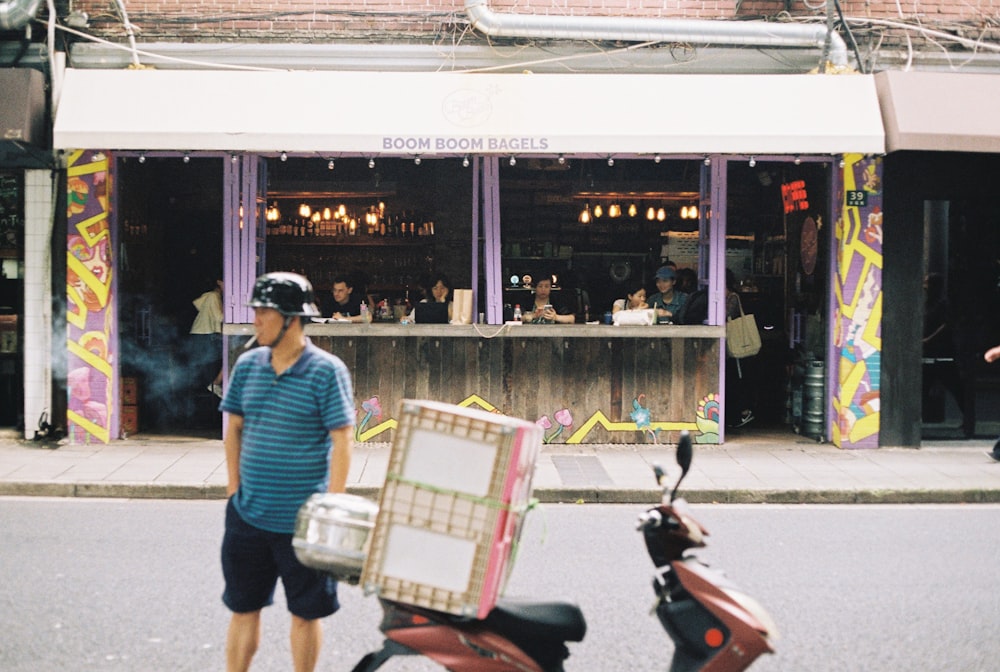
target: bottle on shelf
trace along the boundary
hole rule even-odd
[[[515,304],[513,315],[513,321],[518,322],[522,322],[522,312],[520,304]]]
[[[367,324],[371,322],[371,316],[369,312],[368,307],[366,303],[362,302],[360,308],[360,315],[362,319],[362,322]]]

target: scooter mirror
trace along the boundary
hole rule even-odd
[[[658,485],[662,485],[665,477],[666,473],[662,466],[658,464],[653,465],[654,474],[656,481]]]
[[[690,468],[693,457],[693,448],[690,435],[687,430],[683,430],[680,435],[676,450],[676,460],[682,471],[674,487],[671,497],[671,502],[675,499],[681,482],[687,474]]]
[[[687,430],[682,430],[676,450],[676,459],[678,464],[682,470],[682,476],[686,474],[689,470],[693,459],[693,449],[690,435]]]

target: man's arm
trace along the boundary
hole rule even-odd
[[[333,444],[333,448],[330,460],[330,474],[328,491],[334,493],[345,492],[354,442],[354,426],[346,426],[329,431]]]
[[[224,440],[224,447],[227,465],[227,498],[236,493],[240,483],[239,463],[241,450],[241,440],[244,418],[239,415],[229,414],[226,433]]]

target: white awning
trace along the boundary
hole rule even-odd
[[[876,84],[882,107],[887,138],[887,151],[909,150],[980,152],[1000,153],[1000,78],[996,75],[943,72],[899,71],[887,71],[876,74]]]
[[[301,71],[83,70],[66,71],[54,127],[54,147],[61,149],[158,150],[349,153],[433,156],[447,154],[712,154],[800,154],[883,153],[884,132],[872,75],[723,75],[487,74]]]

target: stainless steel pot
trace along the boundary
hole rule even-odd
[[[339,493],[318,493],[311,496],[300,508],[297,517],[293,546],[297,559],[306,566],[329,573],[339,580],[354,584],[358,584],[369,546],[369,541],[378,511],[378,506],[375,502],[358,496]]]

